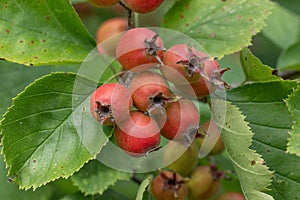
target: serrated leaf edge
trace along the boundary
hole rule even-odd
[[[85,191],[81,189],[79,185],[75,183],[71,178],[71,180],[75,187],[76,186],[84,195],[85,196],[94,195],[98,195],[96,194],[102,195],[106,190],[115,185],[116,185],[117,182],[121,180],[128,180],[131,178],[125,178],[127,179],[122,178],[122,179],[119,178],[117,179],[112,183],[103,188],[103,191],[101,192],[90,192],[90,193]],[[92,159],[88,161],[84,164],[86,164],[90,161],[94,159]],[[104,147],[105,145],[108,141],[103,145]],[[77,171],[76,171],[77,173],[80,169]],[[72,174],[73,175],[75,172]]]
[[[268,181],[268,185],[261,189],[262,191],[258,190],[253,190],[256,192],[257,192],[261,193],[267,197],[272,197],[271,199],[275,199],[273,197],[265,193],[264,194],[263,190],[267,191],[271,190],[267,187],[271,186],[273,179],[272,181],[275,171],[270,171],[270,168],[265,164],[261,164],[265,162],[264,161],[262,155],[258,154],[255,150],[251,149],[250,148],[251,145],[253,141],[253,138],[254,134],[251,129],[249,125],[249,122],[245,121],[246,117],[239,108],[230,102],[228,101],[226,101],[229,105],[235,108],[238,114],[239,113],[241,117],[241,118],[247,127],[247,128],[251,134],[250,143],[248,147],[247,148],[248,151],[254,153],[260,162],[258,163],[265,168],[270,176],[270,178]],[[240,167],[232,158],[230,154],[228,154],[229,157],[232,162],[234,163],[235,167],[238,166],[239,166],[239,168],[244,170],[244,168]],[[245,195],[250,192],[246,192],[243,187],[241,184],[241,187]],[[224,128],[222,125],[218,124],[216,124],[220,127]],[[267,175],[267,173],[263,173],[266,175]],[[247,169],[246,171],[248,171]],[[226,144],[225,145],[226,147]]]
[[[286,104],[288,108],[289,112],[291,115],[293,119],[293,124],[291,130],[289,132],[290,138],[289,136],[288,141],[286,153],[298,155],[296,156],[300,157],[300,152],[294,152],[291,147],[290,144],[291,146],[291,141],[293,137],[293,130],[295,130],[295,128],[297,121],[295,120],[295,116],[296,117],[292,111],[290,106],[289,105],[289,101],[293,96],[294,98],[294,94],[299,90],[300,92],[300,83],[298,86],[294,88],[292,93],[288,95],[288,96],[284,101]]]
[[[266,68],[269,68],[271,70],[273,69],[269,66],[263,63],[262,62],[259,58],[254,55],[249,48],[243,48],[240,53],[240,60],[242,60],[242,51],[244,51],[244,50],[248,52],[252,58],[256,61],[262,66]],[[256,82],[266,82],[275,81],[275,79],[273,80],[259,81],[254,81]],[[271,74],[272,76],[277,77],[282,79],[277,79],[280,80],[284,80],[279,76],[278,76]],[[246,79],[245,83],[250,83],[255,82],[253,81],[247,81]],[[244,69],[242,62],[241,61],[242,67]],[[245,74],[246,78],[247,78],[246,72]]]
[[[33,191],[51,182],[60,178],[64,178],[66,179],[73,175],[73,174],[77,172],[87,163],[91,160],[97,159],[96,158],[97,154],[99,154],[102,148],[100,148],[98,152],[92,157],[91,157],[74,171],[74,172],[66,176],[60,176],[52,179],[41,184],[37,185],[34,184],[29,187],[23,187],[20,185],[18,185],[18,186],[20,190],[24,190],[33,189]],[[11,105],[3,116],[3,117],[0,121],[0,128],[2,134],[2,123],[5,119],[5,117],[14,106],[14,100],[18,99],[21,95],[26,92],[26,90],[37,82],[47,77],[50,77],[56,74],[67,74],[64,72],[53,72],[49,74],[48,74],[36,79],[31,83],[27,86],[26,86],[24,90],[17,95],[17,96],[12,99],[13,100],[13,104]],[[1,152],[0,153],[3,155],[6,166],[5,168],[8,169],[8,173],[7,176],[8,176],[12,175],[10,173],[11,165],[8,165],[6,161],[6,156],[3,150],[3,148],[1,148]],[[71,72],[66,73],[69,74],[76,75],[78,74]],[[6,136],[2,135],[1,145],[3,146],[2,141],[4,137]],[[102,147],[105,146],[108,141],[109,140],[107,140]]]

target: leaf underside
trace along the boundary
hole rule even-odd
[[[268,170],[268,167],[262,164],[263,160],[260,155],[259,155],[249,148],[251,144],[252,140],[253,134],[248,126],[247,122],[244,121],[245,118],[235,105],[233,105],[229,102],[225,102],[222,100],[214,100],[213,115],[216,122],[218,126],[222,128],[221,134],[225,144],[226,150],[231,161],[233,162],[235,170],[239,178],[244,194],[249,200],[262,199],[274,199],[269,195],[263,192],[267,191],[267,187],[270,186],[272,177],[272,172]],[[224,109],[224,102],[226,107]]]
[[[290,153],[293,153],[299,156],[300,156],[300,87],[298,87],[288,98],[286,101],[288,107],[290,112],[293,119],[293,124],[292,129],[290,133],[290,137],[289,139],[287,151]]]

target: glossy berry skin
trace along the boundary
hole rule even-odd
[[[165,109],[166,113],[166,117],[165,115],[156,115],[155,118],[157,121],[161,129],[161,134],[166,138],[172,140],[172,139],[177,140],[179,140],[186,139],[184,138],[186,134],[191,134],[190,130],[191,131],[195,131],[196,130],[192,128],[198,126],[200,122],[200,114],[193,102],[187,99],[182,99],[178,101],[168,104]],[[163,124],[161,123],[166,122]]]
[[[101,86],[95,90],[90,99],[90,110],[93,117],[102,124],[107,125],[111,125],[115,123],[119,123],[123,121],[129,117],[129,112],[132,108],[133,104],[130,91],[124,86],[118,83],[109,83]],[[119,100],[122,99],[122,101]]]
[[[142,0],[125,0],[126,3],[129,8],[133,11],[139,13],[148,13],[153,11],[157,8],[162,4],[164,0],[146,0],[148,1]]]
[[[183,182],[183,178],[177,173],[176,173],[169,171],[164,171],[166,172],[162,172],[154,178],[152,184],[152,188],[151,186],[153,196],[158,200],[186,200],[188,196],[188,189],[187,184]]]
[[[114,5],[118,3],[120,1],[118,0],[88,0],[88,2],[97,7],[109,7]]]
[[[159,145],[160,141],[160,131],[156,122],[150,117],[141,112],[137,111],[132,111],[130,114],[130,118],[124,121],[123,123],[119,124],[115,131],[115,135],[116,141],[119,147],[125,151],[130,155],[134,157],[139,157],[144,156],[151,150],[155,149]]]
[[[162,77],[158,74],[154,72],[149,71],[145,71],[136,75],[132,80],[129,87],[130,91],[131,91],[134,104],[139,110],[144,112],[151,108],[152,105],[152,108],[163,106],[165,98],[166,99],[172,98],[171,97],[171,93],[168,85],[164,78]]]
[[[161,67],[161,70],[166,79],[172,82],[176,85],[185,85],[191,83],[196,83],[201,77],[200,73],[206,73],[209,77],[213,71],[221,69],[219,65],[215,60],[211,60],[207,54],[198,51],[194,48],[190,47],[186,44],[179,44],[172,47],[165,52],[163,59],[164,67]]]
[[[202,99],[202,98],[207,96],[215,91],[216,87],[203,78],[200,78],[197,82],[184,85],[178,85],[174,84],[175,88],[179,91],[178,94],[188,98],[195,99]]]
[[[164,156],[165,161],[168,163],[173,160],[173,162],[167,166],[168,169],[176,172],[182,175],[187,176],[191,173],[197,164],[199,159],[198,154],[199,150],[198,145],[195,141],[189,146],[187,147],[181,143],[176,141],[171,141],[166,148],[166,150]],[[178,157],[176,160],[173,159],[177,157]],[[181,154],[179,157],[177,155]]]
[[[215,122],[216,121],[210,120],[203,124],[203,130],[204,130],[206,135],[201,138],[197,138],[197,140],[196,140],[199,146],[202,146],[205,139],[205,143],[204,150],[202,151],[206,151],[205,148],[209,148],[209,155],[216,155],[221,153],[224,151],[225,147],[223,140],[221,136],[218,128]]]
[[[119,40],[121,36],[120,32],[121,33],[127,30],[128,24],[127,19],[123,18],[113,18],[104,22],[99,26],[96,34],[96,38],[98,46],[97,45],[99,53],[103,54],[107,54],[111,56],[115,56],[116,47]]]
[[[238,192],[226,192],[228,193],[224,193],[217,197],[216,200],[246,200],[246,199],[242,193]]]
[[[156,58],[162,59],[164,51],[160,48],[163,48],[163,43],[160,37],[155,37],[157,34],[151,30],[146,28],[135,28],[129,30],[122,36],[117,45],[116,50],[116,55],[119,61],[122,65],[124,69],[129,70],[142,65],[154,63],[158,64],[159,62]],[[153,38],[153,43],[149,46],[146,41],[151,41]]]
[[[220,187],[221,183],[219,179],[216,180],[210,166],[200,166],[191,174],[191,178],[188,182],[188,185],[190,193],[190,199],[193,200],[205,200],[209,199],[216,194]]]

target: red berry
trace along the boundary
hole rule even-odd
[[[111,56],[115,56],[116,47],[121,35],[119,33],[126,31],[128,24],[127,19],[121,18],[113,18],[106,21],[100,25],[97,31],[96,36],[98,51],[102,54],[107,54]]]
[[[221,183],[216,170],[215,172],[212,167],[208,166],[199,166],[191,175],[191,177],[189,181],[188,180],[188,185],[190,193],[190,199],[193,200],[204,200],[209,199],[217,193],[220,187]]]
[[[137,111],[130,112],[130,118],[123,122],[124,123],[119,124],[115,131],[115,135],[116,141],[119,147],[124,150],[130,155],[136,157],[140,157],[145,155],[151,150],[157,148],[160,142],[160,131],[158,126],[156,122],[150,117],[141,112]]]
[[[186,44],[180,44],[172,47],[166,51],[163,58],[163,62],[165,66],[161,67],[161,70],[166,79],[172,82],[177,85],[185,85],[189,83],[195,83],[203,76],[202,78],[207,78],[211,75],[214,70],[219,70],[219,65],[215,60],[211,60],[207,54],[200,52]]]
[[[200,78],[197,82],[189,84],[183,85],[178,85],[174,84],[175,88],[179,90],[178,94],[184,96],[188,98],[196,99],[200,99],[207,96],[216,90],[216,86],[210,83],[206,80],[204,78]]]
[[[119,61],[122,65],[124,69],[129,70],[141,65],[155,63],[159,63],[163,55],[163,43],[160,37],[156,33],[149,29],[145,28],[135,28],[129,30],[122,36],[117,45],[116,50],[116,55]]]
[[[152,192],[154,197],[158,200],[186,200],[188,196],[188,189],[187,185],[184,181],[183,179],[178,173],[169,171],[164,171],[166,172],[160,172],[160,174],[153,179],[152,186]]]
[[[118,0],[88,0],[89,2],[95,6],[100,7],[109,7],[114,5],[118,3],[120,1]]]
[[[151,112],[153,110],[160,107],[164,106],[165,102],[169,100],[171,97],[171,93],[169,89],[169,87],[166,81],[158,74],[154,72],[149,71],[145,71],[136,75],[132,80],[129,88],[132,94],[132,99],[133,97],[134,104],[139,110],[144,112],[147,111]]]
[[[94,118],[102,124],[106,125],[110,125],[114,123],[114,122],[118,123],[124,120],[129,117],[129,112],[132,108],[133,104],[130,91],[122,85],[118,83],[109,83],[101,86],[95,90],[91,97],[90,102],[90,111]],[[119,100],[122,99],[122,101]]]
[[[216,200],[246,200],[243,194],[239,192],[226,192],[228,193],[224,193],[217,197]]]
[[[146,0],[148,1],[142,0],[125,0],[125,1],[129,8],[135,12],[140,13],[148,13],[154,10],[160,6],[164,0]]]
[[[182,99],[178,101],[168,104],[165,109],[166,111],[166,117],[162,114],[155,115],[155,119],[156,119],[161,129],[161,134],[168,139],[182,140],[185,136],[190,136],[188,135],[192,133],[189,131],[196,131],[195,127],[198,127],[200,120],[200,114],[193,102],[187,99]],[[165,122],[164,124],[162,123]]]
[[[224,143],[221,136],[218,128],[216,124],[213,120],[211,120],[203,124],[203,130],[204,130],[206,135],[201,138],[197,139],[197,141],[198,145],[203,147],[204,149],[205,152],[207,148],[209,152],[209,155],[213,155],[220,154],[225,148]],[[204,142],[205,140],[205,144]]]

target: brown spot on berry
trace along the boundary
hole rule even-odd
[[[45,43],[46,41],[46,39],[44,39],[41,41]]]
[[[246,62],[248,59],[246,56],[245,58],[244,58]]]
[[[36,59],[38,59],[38,57],[36,56],[33,57]]]
[[[36,160],[33,160],[33,163],[36,163]]]
[[[31,44],[35,44],[34,43],[33,39],[32,41],[30,41]]]
[[[44,49],[43,52],[47,52],[47,49]]]
[[[23,43],[23,40],[20,40],[19,43]]]
[[[5,30],[7,34],[11,33],[9,32],[11,31],[7,29]]]
[[[191,25],[188,23],[185,24],[186,28],[187,27]]]
[[[184,16],[182,15],[179,16],[181,17],[179,18],[184,19]]]
[[[50,16],[46,16],[45,18],[46,20],[50,20]]]
[[[210,35],[211,38],[215,38],[216,37],[216,33],[212,32]]]
[[[254,160],[252,160],[251,163],[252,166],[256,164],[256,161]]]

